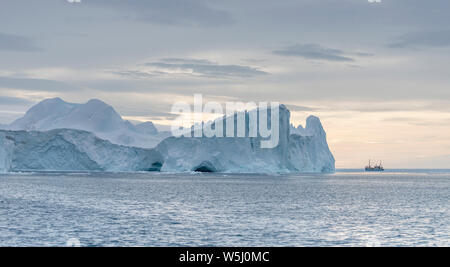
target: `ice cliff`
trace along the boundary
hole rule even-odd
[[[160,154],[156,150],[122,146],[113,144],[108,141],[100,139],[91,133],[79,130],[61,129],[46,132],[26,131],[10,131],[0,130],[0,172],[33,171],[148,171],[154,171],[159,170],[163,160]]]
[[[324,130],[319,118],[313,116],[307,117],[306,126],[302,132],[295,132],[289,135],[289,156],[292,160],[296,170],[303,172],[317,172],[330,173],[335,171],[335,160],[329,148],[326,138],[326,133]],[[297,129],[302,127],[300,125]]]
[[[162,141],[156,148],[164,157],[164,163],[161,170],[171,172],[195,171],[241,173],[259,173],[312,172],[335,172],[335,161],[326,141],[326,134],[318,118],[312,116],[307,119],[306,127],[303,131],[290,134],[290,111],[282,104],[279,109],[279,142],[277,147],[269,149],[260,147],[261,137],[244,137],[240,138],[226,137],[219,138],[215,137],[210,138],[204,137],[169,137]],[[223,123],[223,119],[219,119],[214,123]],[[249,127],[247,119],[246,124],[247,132]],[[245,117],[248,118],[248,112]]]

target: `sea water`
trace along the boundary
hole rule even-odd
[[[332,174],[271,175],[249,174],[202,174],[198,173],[176,174],[152,173],[29,173],[0,175],[0,246],[63,246],[70,245],[93,246],[450,246],[450,171],[403,171],[379,173],[365,173],[353,170],[347,170]]]

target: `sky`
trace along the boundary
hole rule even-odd
[[[168,125],[175,115],[170,113],[172,104],[177,101],[193,101],[193,94],[203,94],[204,101],[276,101],[286,104],[291,111],[291,123],[304,124],[308,115],[319,115],[327,133],[329,145],[336,159],[336,168],[362,168],[369,159],[382,160],[386,168],[450,168],[450,15],[450,1],[446,0],[295,0],[272,1],[266,0],[69,0],[0,0],[0,123],[6,124],[21,116],[29,107],[46,98],[60,97],[69,102],[83,103],[93,98],[98,98],[113,106],[124,118],[134,121],[150,120],[161,125]]]

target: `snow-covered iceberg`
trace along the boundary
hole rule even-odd
[[[283,105],[279,105],[279,129],[277,137],[277,146],[270,148],[264,148],[260,145],[268,140],[259,136],[251,138],[249,134],[250,129],[249,118],[255,110],[244,113],[245,121],[245,137],[168,137],[163,139],[168,133],[160,134],[151,122],[135,125],[121,118],[112,107],[98,100],[92,100],[85,104],[76,104],[68,103],[58,98],[43,101],[29,110],[26,115],[6,127],[10,130],[0,130],[0,172],[19,171],[47,171],[51,170],[66,171],[152,171],[179,172],[199,171],[208,172],[251,173],[324,172],[334,172],[335,161],[326,141],[326,134],[318,117],[308,117],[305,129],[301,126],[295,127],[290,124],[290,111]],[[213,124],[224,123],[223,131],[227,131],[225,122],[230,117],[217,119]],[[237,113],[233,120],[237,126]],[[153,150],[146,148],[156,146]],[[267,126],[272,125],[269,119]],[[267,113],[272,113],[268,108]]]
[[[100,139],[93,134],[85,131],[65,129],[59,129],[46,132],[26,131],[10,131],[0,130],[0,172],[33,171],[158,171],[162,165],[163,159],[159,153],[152,149],[147,149],[122,146],[113,144],[108,141]]]
[[[290,111],[283,105],[279,105],[279,139],[278,146],[271,148],[261,148],[260,144],[263,138],[259,137],[210,137],[169,137],[162,141],[156,148],[164,157],[164,163],[161,170],[172,172],[198,171],[209,172],[250,173],[321,172],[335,172],[335,161],[326,141],[326,134],[318,118],[312,116],[307,119],[306,128],[301,132],[290,133]],[[215,120],[215,123],[222,123],[223,119]],[[246,119],[246,127],[248,132],[249,125]],[[249,118],[248,111],[245,118]]]
[[[115,144],[147,148],[152,148],[165,138],[171,135],[169,132],[159,132],[151,122],[146,122],[141,124],[135,125],[125,120],[109,105],[97,99],[93,99],[84,104],[78,104],[65,102],[60,98],[53,98],[44,100],[29,109],[23,117],[18,119],[9,125],[3,126],[0,129],[45,131],[62,128],[83,130],[91,132],[100,138],[107,140]]]

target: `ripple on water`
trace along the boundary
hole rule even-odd
[[[271,175],[195,174],[109,173],[65,173],[0,175],[0,246],[64,246],[70,240],[77,240],[83,246],[330,246],[450,246],[450,174],[446,172],[422,173],[386,173],[382,174],[348,173],[339,173],[332,175]]]

